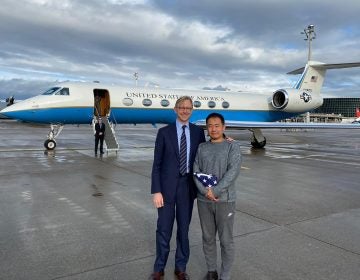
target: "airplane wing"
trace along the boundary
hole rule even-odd
[[[289,129],[294,128],[304,129],[306,128],[329,129],[360,129],[360,124],[342,123],[307,123],[285,122],[257,122],[235,121],[226,121],[226,127],[230,128],[245,129],[251,129],[260,128],[264,129],[287,128]],[[195,124],[204,127],[206,126],[206,120],[200,120],[195,122]]]

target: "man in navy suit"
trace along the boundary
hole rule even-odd
[[[151,193],[153,194],[153,201],[154,205],[158,210],[158,215],[156,235],[156,259],[154,265],[154,272],[149,278],[153,280],[159,280],[163,278],[164,272],[170,249],[170,242],[175,218],[177,223],[177,228],[175,262],[175,275],[177,279],[182,280],[189,279],[186,268],[190,253],[188,233],[192,214],[194,200],[197,194],[197,190],[193,180],[193,165],[199,143],[205,142],[204,130],[193,124],[189,123],[193,108],[192,98],[188,96],[183,96],[178,99],[174,109],[177,115],[176,122],[159,129],[156,140],[154,154],[154,159],[152,173]],[[186,135],[186,144],[184,143]],[[182,160],[179,159],[181,154]]]
[[[103,145],[105,133],[105,124],[103,123],[101,118],[99,117],[95,125],[95,155],[96,157],[99,143],[100,141],[100,154],[104,154],[103,149]]]

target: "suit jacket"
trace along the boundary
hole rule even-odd
[[[174,123],[159,129],[155,143],[154,158],[152,173],[151,193],[161,192],[165,201],[174,203],[178,181],[180,175],[180,166],[179,151],[177,135],[176,124]],[[196,125],[189,123],[190,137],[189,174],[190,172],[189,180],[190,192],[190,196],[192,199],[196,199],[197,190],[193,180],[193,165],[199,143],[205,142],[204,130]]]
[[[96,123],[95,126],[95,136],[98,137],[104,137],[105,133],[105,124],[103,123],[101,123],[101,127],[99,123]],[[100,132],[104,133],[101,135],[99,135]]]

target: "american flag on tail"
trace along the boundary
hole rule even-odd
[[[211,174],[207,174],[198,172],[194,172],[194,175],[199,182],[201,182],[204,187],[208,187],[210,188],[216,186],[218,182],[217,176]]]

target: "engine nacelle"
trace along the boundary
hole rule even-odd
[[[323,98],[318,94],[313,94],[309,91],[305,90],[289,89],[279,89],[273,93],[271,103],[274,108],[286,112],[294,113],[299,112],[306,112],[311,110],[317,108],[323,104]]]

